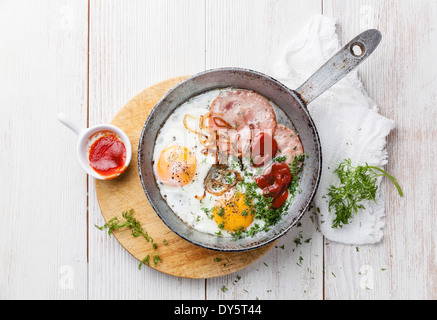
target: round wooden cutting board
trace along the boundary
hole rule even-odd
[[[111,181],[96,180],[96,192],[102,214],[106,222],[115,217],[122,218],[122,212],[135,209],[134,216],[158,245],[157,251],[163,261],[154,266],[152,256],[154,252],[151,244],[141,237],[136,238],[131,235],[131,231],[127,229],[114,232],[114,236],[127,251],[140,261],[147,255],[150,255],[150,262],[149,266],[164,273],[179,277],[190,278],[207,278],[223,276],[242,269],[246,267],[264,255],[275,243],[250,251],[228,253],[209,250],[191,244],[174,233],[163,223],[149,203],[143,190],[138,171],[137,157],[139,140],[143,126],[151,110],[164,94],[186,77],[180,77],[167,80],[144,90],[124,106],[115,117],[111,123],[124,131],[130,139],[132,146],[132,160],[127,170],[119,177]],[[165,239],[167,245],[162,244]]]

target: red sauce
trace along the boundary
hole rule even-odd
[[[98,173],[106,178],[110,178],[115,177],[125,169],[126,155],[127,154],[125,145],[117,135],[111,132],[100,132],[96,134],[100,136],[96,141],[94,141],[89,150],[89,161],[92,168]]]
[[[259,188],[263,189],[263,194],[264,196],[273,198],[272,206],[277,209],[281,207],[286,201],[288,197],[288,188],[292,180],[292,176],[289,167],[286,163],[274,162],[271,167],[267,168],[262,175],[256,178],[255,180]]]
[[[272,135],[266,132],[262,131],[255,135],[252,141],[251,146],[251,153],[254,167],[258,167],[262,166],[272,159],[275,155],[277,153],[278,147],[276,140],[272,136]]]

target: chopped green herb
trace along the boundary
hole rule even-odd
[[[160,262],[162,262],[162,260],[159,255],[160,254],[155,253],[153,257],[154,263],[156,265]]]
[[[304,260],[302,256],[299,256],[299,262],[297,264],[300,268],[302,265],[302,261]]]
[[[294,242],[296,246],[297,247],[302,244],[301,239],[302,238],[296,238],[294,241]]]
[[[130,209],[129,211],[122,211],[122,219],[115,217],[111,219],[103,226],[99,226],[95,225],[96,228],[102,231],[106,229],[108,230],[108,235],[112,235],[114,231],[117,231],[124,228],[127,228],[131,230],[131,235],[135,237],[143,237],[147,242],[151,242],[153,250],[156,250],[158,247],[157,243],[154,241],[142,227],[140,222],[135,218],[133,217],[134,209]],[[145,264],[149,265],[150,255],[148,255],[139,263],[138,269],[141,269],[142,265]],[[153,259],[155,265],[162,261],[158,253],[155,251],[153,254]]]
[[[108,229],[108,235],[112,235],[113,232],[121,229],[126,227],[131,230],[131,235],[135,237],[143,236],[148,242],[152,241],[154,243],[152,238],[148,234],[141,226],[140,222],[133,217],[134,211],[133,209],[129,209],[131,210],[122,212],[122,218],[125,219],[124,221],[119,219],[117,216],[111,219],[104,225],[100,227],[96,225],[94,226],[100,230]]]
[[[403,196],[402,190],[394,177],[390,175],[383,170],[377,167],[368,165],[353,167],[350,159],[345,159],[334,171],[337,175],[340,181],[340,186],[331,185],[328,190],[329,202],[329,211],[334,210],[335,214],[335,218],[332,223],[333,228],[341,227],[345,224],[348,224],[353,214],[357,214],[359,209],[365,209],[364,205],[360,202],[364,200],[371,200],[376,202],[377,181],[377,177],[382,176],[386,176],[393,182],[397,189],[400,196]],[[381,172],[376,173],[375,171]]]
[[[235,178],[235,174],[233,173],[228,173],[225,177],[225,179],[228,184],[232,184],[233,183]]]
[[[272,162],[280,162],[282,163],[286,161],[287,157],[285,156],[279,156],[274,158],[273,157]]]
[[[223,216],[225,212],[224,208],[222,207],[218,210],[217,211],[218,216],[223,217]]]
[[[149,260],[150,256],[148,254],[140,263],[138,267],[138,271],[139,269],[140,271],[143,264],[149,265]]]

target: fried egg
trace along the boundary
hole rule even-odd
[[[179,187],[185,186],[192,181],[195,175],[196,165],[196,158],[193,151],[184,146],[174,145],[167,148],[161,152],[156,168],[157,175],[162,183],[168,186]]]
[[[217,201],[213,209],[214,218],[220,229],[232,232],[236,232],[240,230],[246,230],[252,222],[254,217],[254,214],[250,207],[244,194],[240,192],[234,192],[227,194]]]

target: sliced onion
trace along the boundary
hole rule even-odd
[[[242,178],[239,172],[235,170],[231,170],[225,165],[213,165],[209,171],[204,181],[204,186],[206,191],[213,195],[220,196],[232,189]],[[233,173],[235,175],[234,179],[232,183],[227,183],[224,179],[229,173]],[[216,190],[215,186],[219,186],[223,190]]]
[[[210,112],[208,112],[204,115],[201,115],[200,117],[199,124],[199,128],[202,129],[206,127],[205,122],[205,120],[210,118]]]
[[[192,115],[187,114],[184,116],[183,123],[186,129],[193,133],[198,134],[198,131],[195,130],[191,128],[187,125],[187,117],[192,118],[190,119],[198,120],[199,118],[191,116]]]
[[[213,115],[212,120],[216,126],[220,128],[233,129],[233,127],[227,122],[221,118],[219,117],[214,116]]]
[[[206,147],[211,148],[209,147],[215,146],[216,142],[216,133],[213,129],[208,127],[204,127],[196,134],[198,134],[199,142]]]
[[[206,197],[206,193],[205,190],[202,196],[195,195],[195,198],[200,201],[204,199]]]

